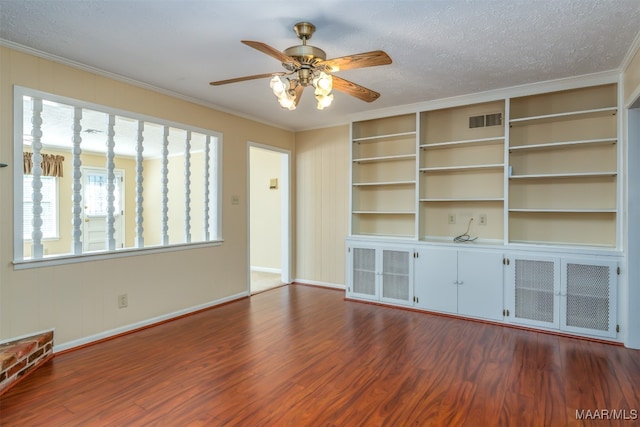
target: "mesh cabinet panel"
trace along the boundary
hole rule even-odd
[[[409,300],[409,252],[401,251],[383,250],[383,285],[382,294],[384,298],[389,298],[407,301]]]
[[[353,248],[353,291],[356,293],[371,295],[375,295],[375,249],[357,248]]]
[[[593,329],[605,331],[609,330],[610,306],[610,298],[609,294],[610,284],[610,271],[608,266],[573,264],[568,262],[566,270],[567,279],[566,322],[568,326]]]
[[[550,261],[524,260],[515,260],[515,317],[520,318],[548,322],[554,322],[554,262]]]

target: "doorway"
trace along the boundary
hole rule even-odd
[[[248,187],[249,201],[248,206],[249,264],[249,293],[253,294],[290,283],[290,160],[290,151],[250,142],[248,149]]]

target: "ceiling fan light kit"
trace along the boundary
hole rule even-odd
[[[241,42],[279,60],[286,71],[255,75],[212,82],[210,84],[214,86],[261,78],[270,77],[270,88],[283,109],[293,110],[297,107],[304,88],[308,86],[314,87],[314,93],[317,103],[317,109],[321,110],[330,106],[333,100],[333,89],[343,92],[367,102],[372,102],[379,98],[380,94],[370,89],[333,75],[333,73],[343,70],[390,64],[392,60],[386,53],[381,50],[357,54],[326,60],[326,54],[322,49],[306,44],[315,31],[315,26],[307,22],[300,22],[294,25],[294,30],[298,38],[302,40],[302,45],[292,46],[282,52],[261,42],[244,40]]]

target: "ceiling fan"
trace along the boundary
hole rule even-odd
[[[302,40],[302,45],[291,46],[282,52],[262,42],[243,40],[241,42],[274,58],[279,60],[286,71],[254,75],[211,82],[210,85],[216,86],[250,80],[271,77],[270,86],[282,107],[291,110],[295,109],[299,102],[304,88],[308,86],[314,87],[314,93],[318,103],[317,108],[322,109],[330,105],[333,99],[332,88],[345,93],[367,102],[372,102],[379,98],[380,94],[372,90],[334,75],[338,71],[390,64],[393,60],[383,51],[379,50],[340,57],[327,60],[325,52],[321,49],[307,44],[307,40],[311,38],[316,29],[313,24],[306,22],[298,22],[293,28],[298,38]]]

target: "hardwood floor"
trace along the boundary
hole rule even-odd
[[[639,425],[639,420],[602,420],[603,408],[632,419],[640,408],[640,352],[623,347],[354,302],[344,301],[344,292],[292,284],[272,290],[204,312],[89,347],[59,355],[0,398],[0,425],[5,426],[136,426],[140,425],[169,426],[490,426]],[[589,410],[592,419],[576,420],[576,410]]]

